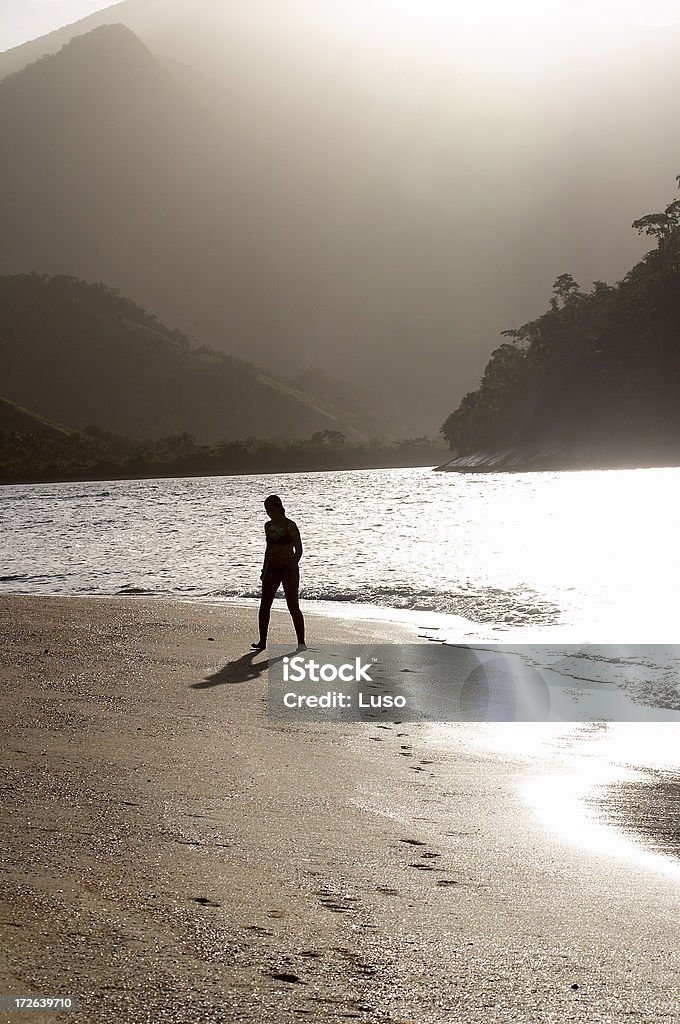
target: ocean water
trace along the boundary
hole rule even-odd
[[[288,515],[298,523],[305,548],[301,577],[301,595],[306,604],[334,602],[432,614],[441,626],[444,617],[461,617],[469,626],[467,635],[490,639],[529,635],[578,642],[670,643],[675,639],[680,578],[680,469],[480,475],[447,474],[417,469],[26,485],[0,488],[0,593],[127,595],[140,594],[215,600],[257,597],[264,542],[263,497],[272,492],[282,494]]]

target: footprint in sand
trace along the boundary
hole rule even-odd
[[[315,891],[314,895],[318,896],[320,904],[332,912],[339,913],[345,913],[355,911],[357,908],[351,905],[358,902],[358,898],[338,895],[326,889]]]
[[[402,843],[414,846],[426,846],[427,844],[423,841],[411,838],[403,838],[399,840]]]
[[[321,899],[319,902],[328,910],[335,913],[345,913],[354,911],[356,908],[351,906],[346,903],[340,903],[334,900],[326,899]]]
[[[195,902],[202,906],[219,907],[222,905],[204,896],[193,897],[194,902]]]

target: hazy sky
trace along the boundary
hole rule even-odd
[[[358,17],[356,28],[361,33],[385,36],[397,43],[406,41],[413,43],[420,36],[446,36],[447,29],[461,30],[461,26],[484,32],[487,45],[489,25],[493,25],[500,31],[506,44],[510,38],[516,43],[527,39],[527,32],[540,33],[558,27],[604,24],[608,26],[665,25],[680,21],[680,0],[365,0],[350,17]],[[2,0],[0,7],[0,51],[21,44],[111,5],[100,0]],[[346,22],[348,8],[341,0],[337,0],[338,20]]]
[[[102,10],[112,4],[99,0],[3,0],[0,4],[0,52],[29,40],[37,38],[60,27],[74,22],[96,11]]]

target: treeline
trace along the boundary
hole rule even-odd
[[[555,283],[549,309],[537,319],[501,334],[509,339],[493,351],[478,388],[466,395],[441,428],[451,448],[461,454],[536,445],[597,444],[621,451],[626,449],[649,452],[677,444],[680,453],[680,204],[677,198],[661,212],[647,215],[634,222],[633,228],[656,239],[656,246],[616,286],[597,281],[589,293],[584,293],[570,274],[561,274]]]
[[[442,460],[443,444],[424,437],[391,442],[378,438],[362,444],[347,443],[342,433],[331,430],[319,431],[306,440],[264,440],[260,439],[226,440],[215,445],[200,445],[192,435],[185,433],[153,441],[140,441],[108,433],[96,427],[88,427],[83,433],[55,434],[47,436],[0,430],[0,482],[5,484],[48,481],[215,475],[432,465]]]

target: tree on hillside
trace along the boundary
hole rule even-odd
[[[491,450],[526,444],[557,443],[585,443],[664,444],[675,439],[680,447],[680,200],[676,199],[660,213],[648,214],[633,223],[633,228],[656,239],[657,246],[615,286],[596,280],[590,293],[584,293],[570,273],[562,273],[555,281],[547,312],[518,328],[501,332],[511,340],[493,351],[477,389],[468,393],[441,428],[451,447],[462,454],[479,449]]]

